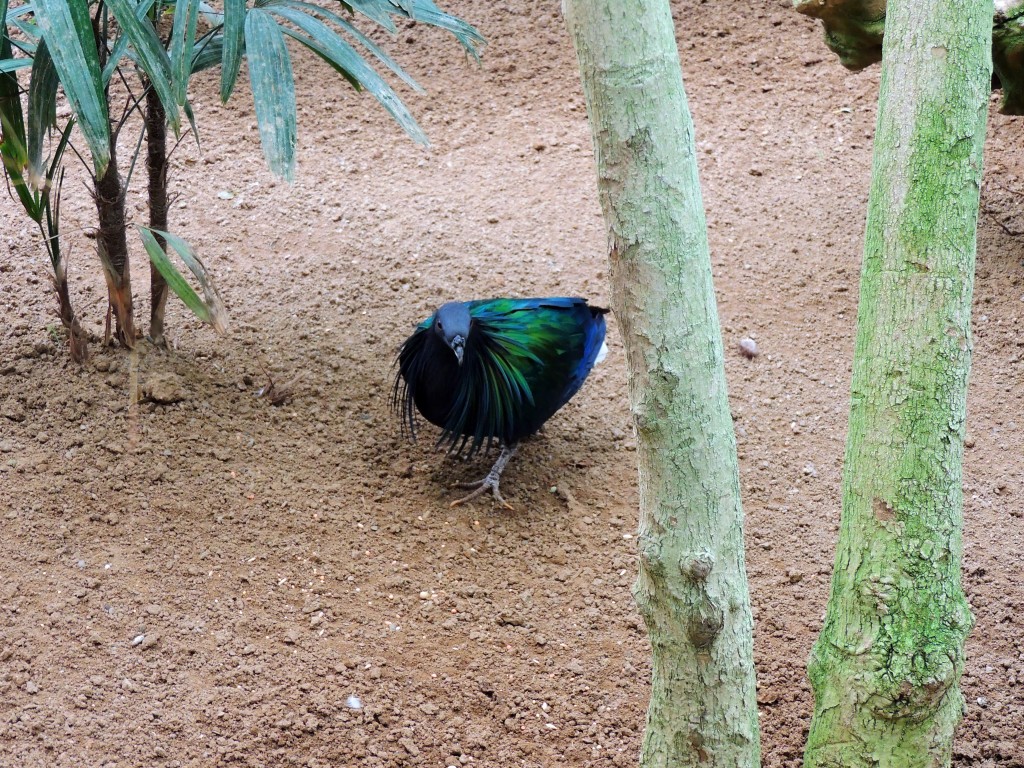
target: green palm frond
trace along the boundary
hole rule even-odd
[[[221,100],[226,102],[234,90],[243,56],[249,59],[250,79],[264,155],[273,172],[289,180],[294,175],[296,118],[294,102],[294,76],[284,37],[292,38],[316,54],[357,89],[373,96],[413,140],[427,145],[427,136],[394,90],[357,50],[357,45],[411,88],[422,93],[420,86],[385,52],[350,21],[328,9],[303,0],[256,0],[251,8],[245,0],[225,0],[222,16],[198,0],[179,0],[201,10],[212,20],[223,20],[219,31],[210,42],[211,50],[193,56],[191,73],[214,65],[214,50],[221,51]],[[391,17],[407,18],[450,31],[469,53],[476,59],[484,38],[469,24],[440,10],[431,0],[355,0],[339,4],[351,14],[364,16],[392,32],[398,31]]]
[[[210,275],[192,247],[184,239],[169,233],[140,226],[138,227],[145,248],[153,264],[162,275],[171,289],[201,321],[211,325],[219,333],[226,333],[228,325],[228,316]],[[204,296],[200,297],[170,260],[164,250],[159,244],[154,234],[161,236],[169,246],[185,264],[201,286]]]
[[[82,133],[89,146],[96,175],[101,176],[105,171],[110,159],[110,127],[99,62],[87,0],[37,0],[35,7],[36,18],[45,39],[65,93],[79,122]]]

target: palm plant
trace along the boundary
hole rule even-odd
[[[223,328],[226,319],[209,278],[189,244],[167,233],[167,130],[180,138],[184,118],[196,132],[196,118],[187,95],[191,75],[206,68],[221,67],[220,99],[227,103],[238,83],[242,60],[246,60],[264,157],[273,173],[291,181],[294,175],[297,126],[294,78],[287,39],[309,48],[357,90],[372,94],[414,141],[427,144],[425,135],[389,83],[360,54],[358,47],[416,91],[422,90],[397,64],[352,22],[360,16],[395,33],[395,18],[423,22],[449,31],[474,58],[483,39],[471,25],[442,11],[430,0],[340,0],[337,11],[301,0],[223,0],[220,9],[200,0],[39,0],[9,10],[7,0],[0,0],[0,137],[6,178],[28,215],[38,223],[53,265],[62,315],[76,359],[84,356],[84,343],[71,310],[59,241],[59,208],[63,158],[76,122],[88,151],[97,215],[97,246],[108,289],[108,340],[112,314],[116,338],[127,348],[136,341],[125,207],[128,181],[145,140],[149,175],[150,228],[141,228],[141,238],[151,261],[152,309],[149,335],[158,344],[163,342],[163,309],[169,286],[202,320]],[[122,132],[137,111],[145,116],[124,176],[118,157]],[[165,255],[169,244],[202,285],[202,300]],[[116,118],[111,115],[111,83],[116,80],[129,95],[127,107]],[[58,130],[55,114],[59,85],[75,117]],[[30,68],[27,88],[19,83],[17,71]],[[44,158],[47,140],[54,150]]]

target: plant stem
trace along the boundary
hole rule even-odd
[[[54,282],[54,287],[58,302],[61,321],[67,332],[71,357],[75,362],[82,363],[88,359],[88,342],[87,337],[79,322],[71,304],[66,269],[62,261],[55,269]]]
[[[133,317],[132,292],[126,233],[125,192],[118,170],[116,151],[116,141],[112,136],[110,144],[110,162],[103,176],[96,180],[95,197],[98,215],[99,229],[97,239],[100,257],[108,287],[109,303],[116,320],[116,334],[119,342],[129,348],[133,348],[136,340]]]
[[[103,176],[95,180],[95,200],[98,216],[97,242],[99,255],[108,288],[108,331],[105,343],[109,342],[109,310],[113,311],[116,321],[116,334],[119,341],[130,349],[135,343],[131,282],[126,233],[125,191],[118,169],[116,151],[117,131],[112,131],[110,141],[110,160]],[[106,30],[106,14],[98,11],[93,20],[93,28],[101,68],[105,66],[108,56]],[[104,93],[108,106],[110,101],[108,85]]]
[[[149,227],[155,230],[166,231],[168,226],[167,161],[166,143],[167,129],[165,110],[156,91],[148,87],[146,98],[146,112],[147,160],[149,207]],[[168,286],[162,274],[150,263],[151,289],[151,308],[150,339],[156,345],[165,347],[164,328],[165,311],[168,294]],[[159,232],[154,232],[154,236],[162,249],[166,250],[166,242]]]

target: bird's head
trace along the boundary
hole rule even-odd
[[[460,367],[463,363],[465,348],[469,336],[472,320],[467,304],[460,302],[451,302],[441,306],[435,313],[433,325],[433,329],[437,336],[452,350]]]

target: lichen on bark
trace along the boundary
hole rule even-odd
[[[808,666],[816,700],[804,766],[923,767],[949,765],[954,727],[962,717],[963,699],[958,687],[971,615],[961,586],[962,466],[967,384],[970,366],[970,317],[983,146],[991,70],[991,6],[970,0],[894,0],[889,3],[855,348],[850,419],[843,479],[842,520],[828,613]]]
[[[693,124],[688,112],[668,0],[565,0],[564,9],[579,61],[597,161],[599,199],[608,226],[613,308],[626,349],[631,409],[637,433],[640,499],[639,575],[633,590],[652,643],[652,692],[641,756],[643,766],[722,766],[752,768],[760,765],[752,647],[752,621],[746,582],[736,449],[725,384],[722,343],[714,295],[704,214],[696,161]]]

